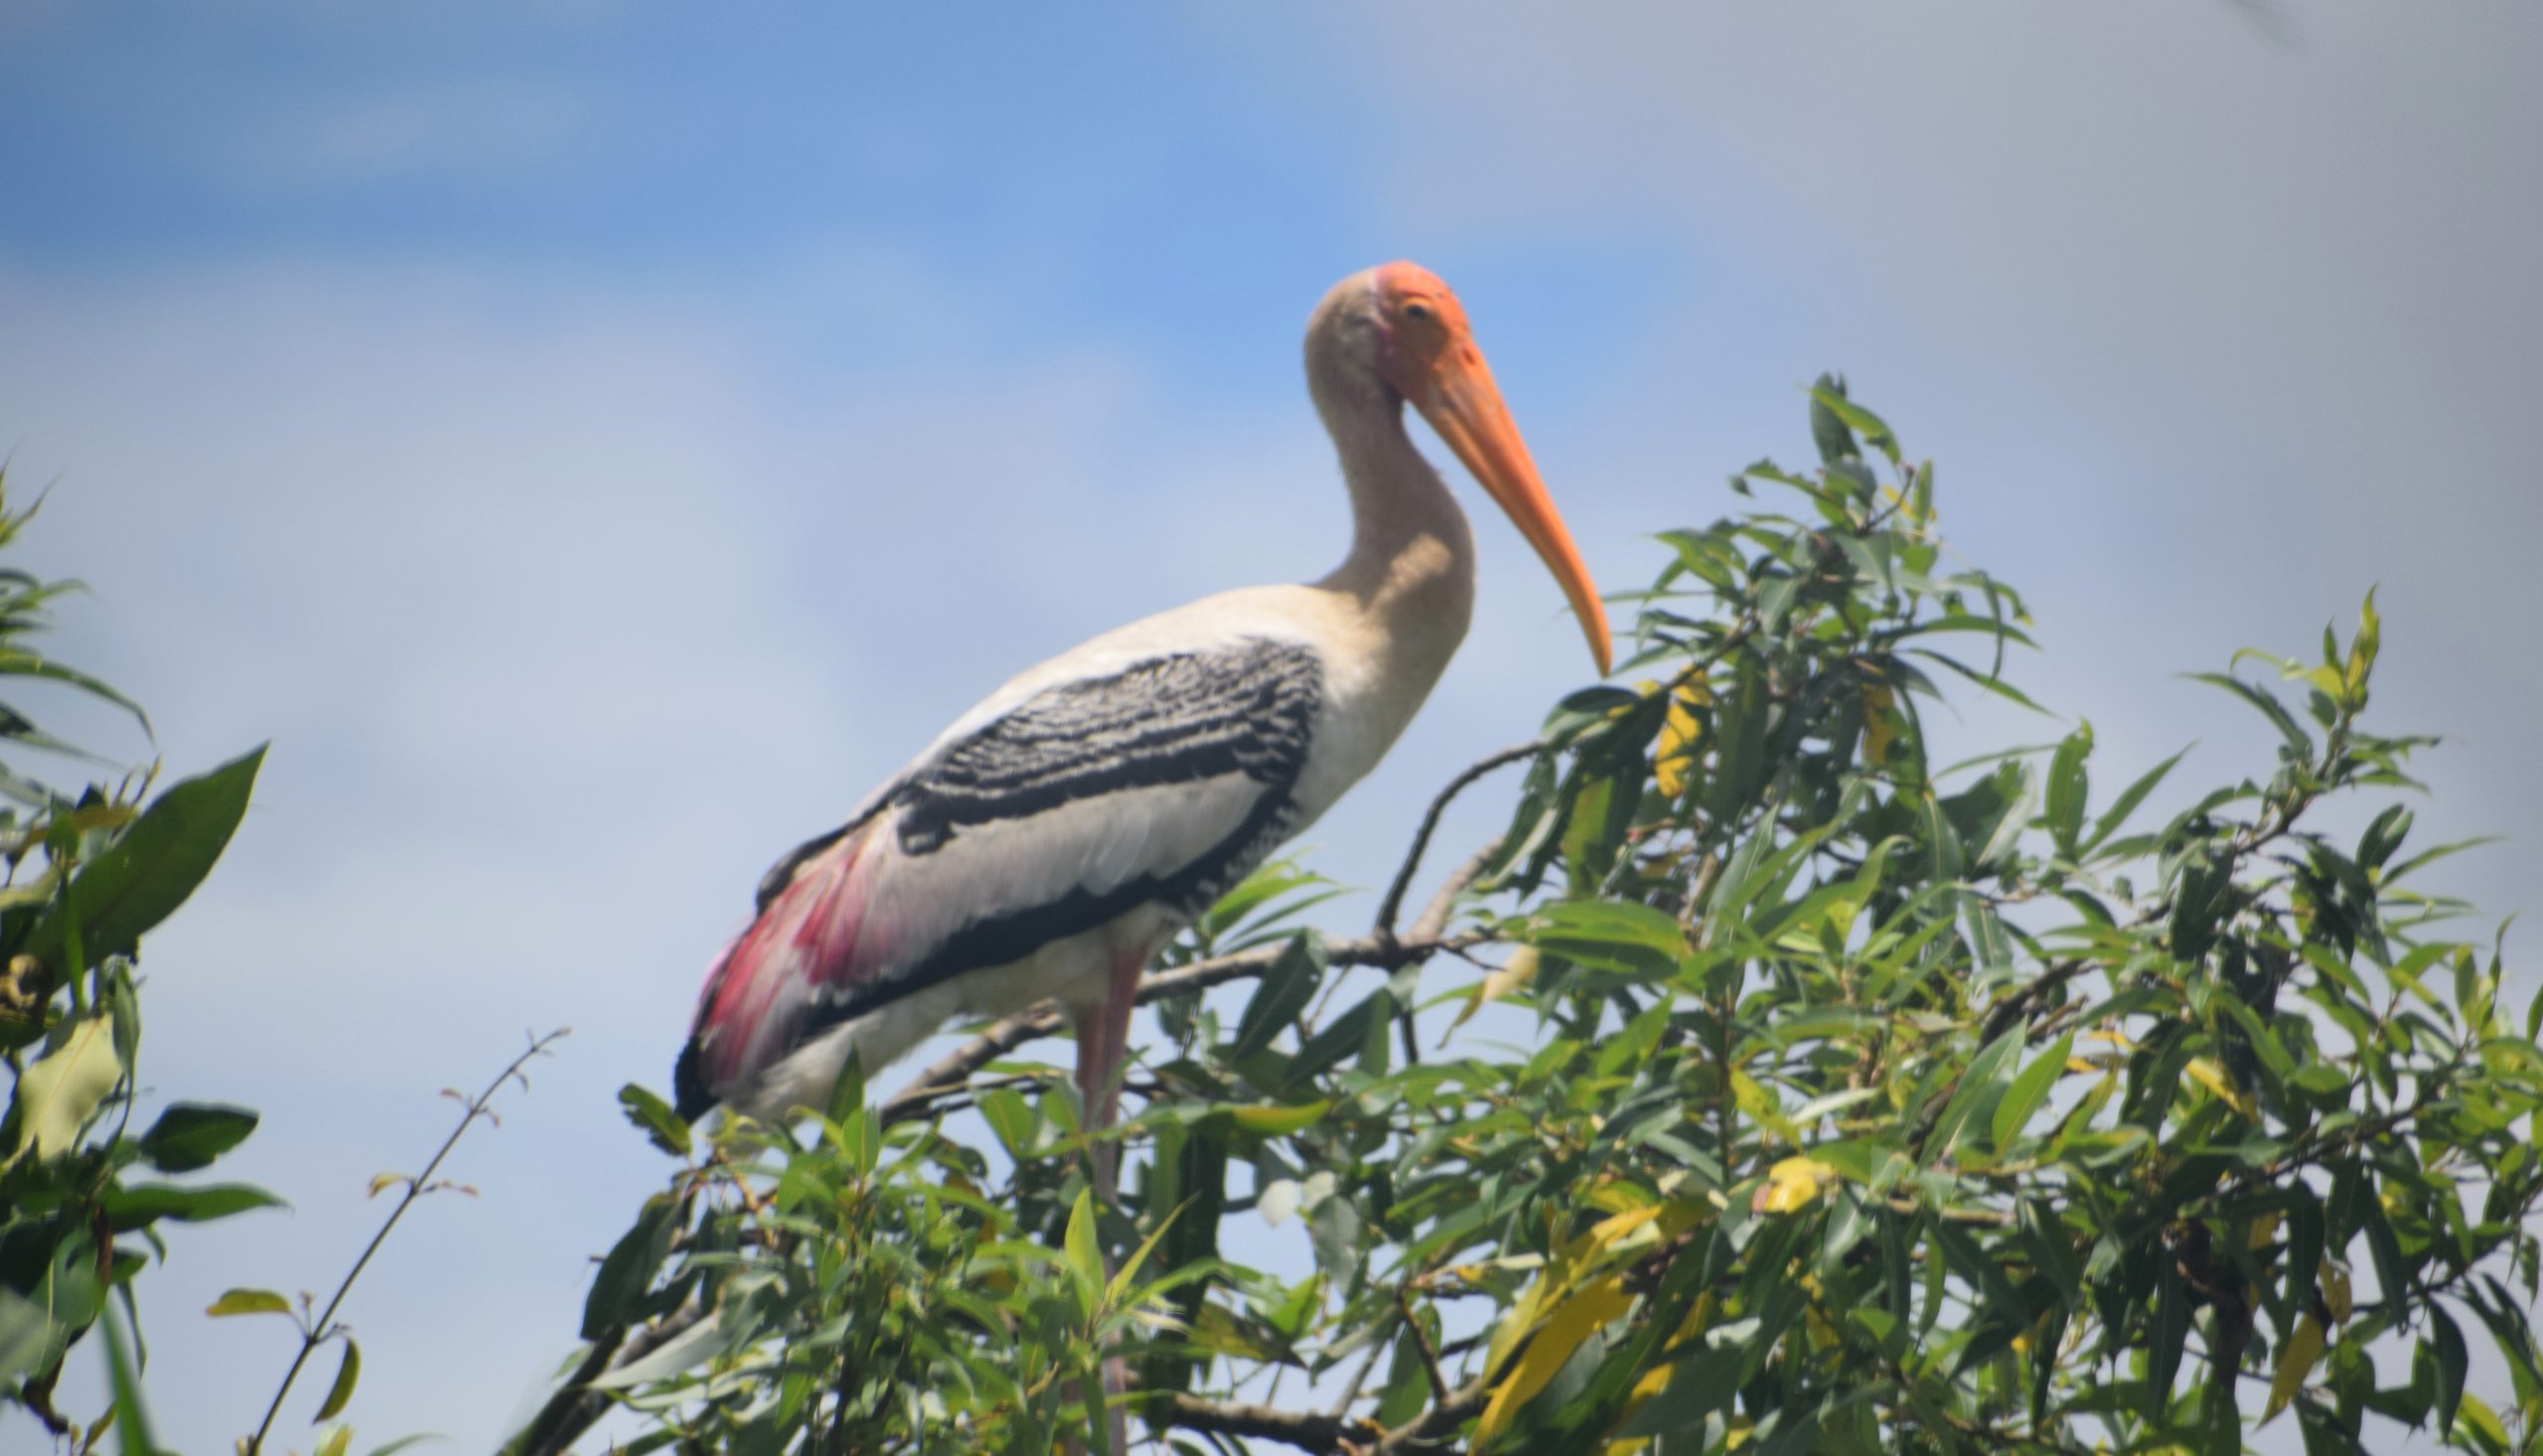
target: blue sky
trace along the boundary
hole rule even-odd
[[[288,1348],[194,1315],[225,1282],[325,1288],[369,1232],[368,1178],[422,1155],[445,1119],[435,1089],[483,1077],[530,1026],[578,1033],[458,1171],[482,1196],[425,1209],[360,1295],[366,1436],[434,1428],[481,1447],[569,1340],[587,1265],[661,1169],[609,1104],[622,1081],[664,1082],[697,979],[768,859],[836,815],[973,697],[1015,668],[1116,622],[1229,584],[1317,573],[1339,554],[1346,517],[1296,372],[1304,312],[1336,276],[1405,255],[1450,278],[1601,581],[1631,587],[1656,564],[1646,532],[1723,510],[1722,474],[1764,453],[1806,457],[1797,385],[1835,366],[1940,465],[1946,522],[1963,554],[2029,589],[2047,651],[2024,680],[2099,731],[2106,786],[2195,738],[2203,776],[2263,770],[2269,737],[2175,676],[2250,643],[2297,651],[2381,583],[2390,725],[2446,733],[2421,833],[2520,836],[2462,865],[2454,885],[2498,912],[2534,903],[2535,722],[2531,340],[2541,336],[2543,19],[2516,4],[2052,7],[1974,3],[1734,12],[1686,7],[896,8],[857,18],[791,8],[275,5],[138,12],[36,2],[0,13],[0,430],[18,484],[52,484],[36,564],[90,579],[63,647],[151,705],[177,772],[276,740],[260,801],[208,895],[152,943],[152,1080],[166,1095],[235,1097],[268,1113],[238,1168],[290,1195],[296,1211],[185,1236],[146,1286],[164,1426],[188,1448],[217,1449],[251,1424]],[[1554,590],[1507,528],[1481,517],[1485,580],[1475,637],[1393,761],[1312,833],[1320,867],[1380,883],[1421,800],[1455,766],[1518,737],[1585,670]],[[1973,711],[1973,740],[2054,734]]]

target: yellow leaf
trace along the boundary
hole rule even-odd
[[[1894,712],[1894,692],[1884,683],[1871,683],[1863,688],[1864,720],[1863,754],[1866,762],[1874,767],[1885,767],[1891,745],[1896,735]]]
[[[1733,1068],[1730,1078],[1734,1100],[1740,1111],[1788,1143],[1798,1145],[1801,1139],[1798,1128],[1781,1113],[1770,1093],[1745,1074]]]
[[[1642,1404],[1667,1388],[1677,1368],[1675,1364],[1661,1364],[1644,1372],[1631,1388],[1618,1414],[1616,1423],[1620,1425],[1630,1420]],[[1604,1449],[1603,1456],[1634,1456],[1648,1450],[1650,1440],[1643,1438],[1609,1442]]]
[[[1702,725],[1695,708],[1710,700],[1709,688],[1700,679],[1682,684],[1674,691],[1655,749],[1654,772],[1656,784],[1664,795],[1673,799],[1683,793],[1698,758]],[[1646,693],[1659,690],[1656,683],[1643,684]]]
[[[1232,1108],[1229,1114],[1238,1125],[1250,1131],[1271,1135],[1282,1135],[1298,1131],[1320,1119],[1332,1106],[1329,1098],[1295,1105],[1279,1104],[1245,1105]]]
[[[2353,1307],[2353,1294],[2349,1273],[2345,1267],[2326,1258],[2320,1262],[2319,1273],[2320,1292],[2334,1324],[2344,1324],[2349,1317]]]
[[[1679,1329],[1672,1337],[1665,1348],[1672,1351],[1682,1346],[1688,1341],[1702,1336],[1709,1326],[1716,1307],[1715,1295],[1709,1290],[1700,1295]]]
[[[226,1291],[204,1312],[211,1317],[224,1317],[244,1314],[265,1313],[290,1314],[291,1306],[285,1297],[272,1291],[247,1288],[233,1288]]]
[[[2282,1348],[2275,1370],[2262,1423],[2266,1424],[2287,1406],[2320,1358],[2324,1344],[2324,1330],[2319,1320],[2309,1312],[2301,1317]]]
[[[1644,1226],[1658,1219],[1665,1211],[1665,1205],[1652,1205],[1616,1214],[1595,1224],[1586,1235],[1577,1259],[1587,1261]]]
[[[383,1172],[376,1175],[370,1182],[367,1196],[374,1198],[387,1189],[412,1181],[408,1175],[391,1172]]]
[[[1654,1206],[1646,1202],[1648,1195],[1634,1185],[1616,1179],[1605,1179],[1584,1196],[1584,1201],[1591,1207],[1613,1214],[1623,1214]]]
[[[1491,971],[1469,994],[1462,1008],[1449,1026],[1450,1031],[1463,1024],[1485,1005],[1504,998],[1533,980],[1541,967],[1541,954],[1535,946],[1523,945],[1512,949],[1502,966]]]
[[[40,1162],[72,1147],[87,1118],[121,1078],[121,1066],[113,1045],[110,1019],[101,1013],[79,1022],[59,1049],[26,1069],[17,1086],[17,1100],[22,1116],[19,1146],[11,1153],[11,1163],[31,1148]]]
[[[1634,1298],[1623,1290],[1621,1275],[1601,1279],[1571,1294],[1551,1310],[1506,1379],[1496,1387],[1475,1430],[1472,1447],[1480,1449],[1509,1426],[1517,1411],[1547,1385],[1584,1340],[1631,1309]]]
[[[2468,1426],[2481,1434],[2492,1449],[2506,1449],[2508,1441],[2507,1432],[2495,1410],[2471,1390],[2466,1389],[2461,1396],[2457,1421],[2459,1427]]]
[[[2230,1082],[2219,1064],[2207,1057],[2196,1057],[2189,1062],[2186,1072],[2195,1080],[2248,1120],[2259,1120],[2258,1110],[2251,1096]]]
[[[2257,1251],[2269,1247],[2282,1221],[2282,1214],[2268,1211],[2253,1220],[2246,1247]]]
[[[1768,1179],[1752,1197],[1752,1211],[1772,1213],[1798,1212],[1817,1198],[1822,1186],[1837,1179],[1837,1169],[1831,1164],[1804,1156],[1783,1158],[1770,1169]]]
[[[1668,1385],[1677,1368],[1674,1364],[1658,1366],[1647,1371],[1639,1378],[1629,1392],[1626,1412],[1630,1413],[1634,1406],[1665,1389]]]

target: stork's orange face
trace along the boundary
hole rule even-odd
[[[1386,381],[1420,412],[1530,541],[1559,583],[1579,622],[1602,675],[1611,665],[1611,632],[1594,584],[1544,485],[1486,364],[1473,341],[1462,306],[1442,280],[1417,264],[1399,261],[1381,266],[1371,274],[1380,332],[1379,370]]]

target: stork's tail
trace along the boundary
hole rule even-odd
[[[674,1106],[677,1115],[684,1121],[694,1122],[713,1107],[717,1100],[709,1090],[702,1066],[698,1039],[693,1033],[678,1055],[673,1073]]]
[[[823,995],[860,979],[859,951],[877,948],[865,935],[865,901],[856,871],[867,838],[851,830],[823,837],[796,854],[764,883],[759,916],[719,956],[703,987],[690,1035],[675,1064],[673,1083],[677,1114],[692,1122],[721,1101],[745,1095],[767,1070],[796,1050],[813,1026],[808,1013]]]

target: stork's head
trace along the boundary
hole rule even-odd
[[[1596,588],[1547,491],[1469,328],[1463,307],[1444,281],[1416,263],[1398,260],[1355,275],[1332,290],[1311,327],[1310,350],[1322,333],[1384,398],[1379,402],[1392,413],[1399,401],[1412,404],[1511,518],[1556,578],[1578,620],[1602,674],[1611,667],[1611,634]]]

